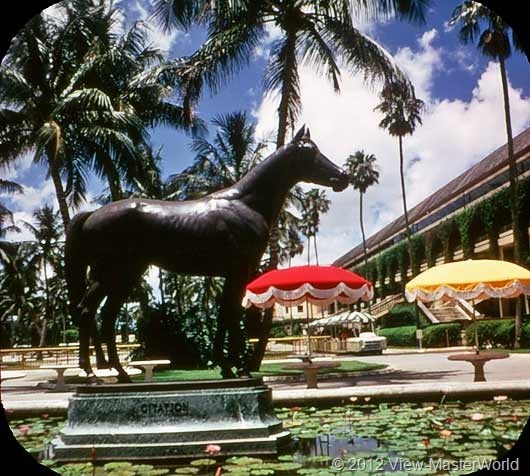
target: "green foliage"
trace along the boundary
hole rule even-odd
[[[474,245],[472,231],[472,224],[476,211],[476,207],[475,207],[465,209],[461,212],[455,217],[455,222],[458,228],[460,235],[460,239],[462,246],[463,251],[463,255],[465,259],[472,258]]]
[[[397,327],[411,325],[416,325],[415,304],[398,304],[389,310],[389,313],[381,318],[381,328]]]
[[[71,328],[73,329],[67,329],[65,332],[65,338],[67,343],[71,343],[78,342],[79,340],[79,329],[75,329]]]
[[[152,359],[161,358],[170,359],[173,366],[180,368],[192,368],[205,367],[211,359],[211,346],[205,346],[203,342],[197,340],[197,336],[190,335],[183,330],[184,321],[196,318],[198,310],[188,311],[182,316],[177,315],[168,308],[158,307],[151,307],[145,310],[138,322],[138,337],[142,347],[137,352],[136,358],[148,358]]]
[[[416,326],[409,325],[411,326],[404,326],[388,328],[384,328],[379,330],[379,335],[387,338],[387,346],[406,347],[412,347],[416,345],[416,339],[415,334],[416,330]]]
[[[512,346],[514,339],[514,333],[515,325],[513,319],[496,319],[494,320],[481,320],[474,324],[469,325],[466,331],[466,338],[468,345],[473,345],[475,341],[475,326],[478,330],[479,345],[481,348],[489,344],[495,347],[497,346],[510,347]]]
[[[423,329],[423,345],[426,347],[442,347],[460,345],[460,332],[462,328],[461,324],[457,323],[447,323],[445,324],[437,324],[428,326]]]

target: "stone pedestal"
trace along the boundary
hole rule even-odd
[[[290,437],[274,414],[270,389],[264,385],[261,379],[234,379],[161,383],[115,384],[111,385],[78,387],[76,394],[69,401],[67,424],[58,437],[52,441],[50,456],[58,461],[123,460],[166,460],[206,456],[205,449],[208,444],[221,446],[220,456],[237,455],[260,455],[275,454],[290,443]]]

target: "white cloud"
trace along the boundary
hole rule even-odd
[[[436,48],[432,44],[438,35],[437,30],[433,29],[424,33],[418,40],[419,51],[415,51],[408,47],[401,48],[395,56],[395,60],[408,76],[414,85],[417,97],[427,102],[431,100],[431,92],[433,80],[436,72],[440,70],[442,66],[442,52],[441,48]]]
[[[7,167],[0,168],[2,173],[2,177],[6,180],[16,181],[22,178],[25,174],[31,167],[33,163],[33,154],[26,154],[12,163]]]
[[[15,211],[22,211],[31,212],[34,210],[47,204],[57,208],[57,201],[55,197],[55,192],[52,180],[48,179],[41,184],[38,188],[30,186],[24,186],[24,193],[11,196],[11,202],[13,205]]]
[[[505,142],[505,128],[500,77],[497,64],[491,62],[480,76],[469,101],[443,99],[433,100],[431,88],[436,74],[443,67],[442,54],[431,45],[437,35],[431,31],[421,37],[416,51],[407,48],[398,52],[400,59],[415,58],[418,64],[403,64],[427,101],[423,122],[414,135],[404,138],[404,151],[407,164],[418,158],[407,170],[407,197],[409,209]],[[378,127],[382,116],[373,110],[379,101],[376,92],[366,88],[360,79],[343,74],[341,94],[336,95],[326,80],[307,69],[301,69],[301,89],[303,108],[299,124],[306,123],[311,129],[311,135],[323,153],[338,165],[342,165],[348,155],[360,149],[375,155],[380,167],[380,184],[368,190],[365,199],[365,229],[368,237],[402,214],[397,140]],[[340,193],[326,190],[332,201],[331,209],[322,219],[321,229],[318,239],[321,264],[330,263],[360,242],[358,193],[350,188]],[[523,96],[521,91],[510,88],[513,129],[515,134],[530,125],[530,99]],[[257,130],[259,135],[276,128],[278,99],[266,96],[254,113],[258,121]],[[304,263],[305,256],[297,258],[298,263]]]

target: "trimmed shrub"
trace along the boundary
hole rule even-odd
[[[423,329],[423,347],[446,347],[447,343],[451,346],[460,345],[460,334],[462,327],[460,323],[447,323],[443,324],[437,324],[429,326]]]
[[[497,319],[495,320],[479,321],[475,324],[469,325],[466,331],[466,339],[468,345],[473,345],[475,341],[475,327],[478,326],[478,335],[480,348],[489,344],[495,347],[497,346],[510,347],[513,345],[515,324],[513,319]],[[522,328],[528,330],[526,335],[530,335],[528,324]]]
[[[381,328],[391,328],[405,326],[416,326],[416,319],[417,321],[415,304],[398,304],[389,310],[389,313],[381,318]],[[424,327],[430,324],[430,323],[422,313],[418,311],[420,320],[420,327]]]
[[[413,326],[403,326],[397,327],[383,328],[379,330],[379,335],[386,337],[388,346],[407,347],[416,346],[416,339],[415,335],[416,331],[416,325]]]
[[[79,333],[78,329],[68,329],[65,332],[66,343],[71,343],[78,342],[79,340]]]

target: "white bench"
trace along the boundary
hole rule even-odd
[[[95,377],[101,380],[106,383],[113,383],[117,382],[118,378],[118,371],[112,367],[108,369],[93,369],[93,373]],[[125,371],[129,376],[141,374],[141,370],[133,368],[124,368]],[[80,370],[79,376],[85,378],[88,376],[84,370]]]
[[[0,381],[3,382],[7,380],[13,379],[24,378],[26,375],[26,373],[18,371],[14,371],[1,369],[0,372]]]
[[[152,382],[153,378],[153,371],[154,367],[161,365],[166,365],[170,364],[170,360],[147,360],[143,361],[132,361],[127,364],[134,367],[141,367],[145,369],[145,373],[144,382]]]
[[[65,371],[69,369],[78,369],[78,367],[66,364],[47,364],[39,366],[42,369],[55,370],[57,374],[57,378],[55,388],[55,390],[66,390],[67,388],[65,384],[64,375]]]

